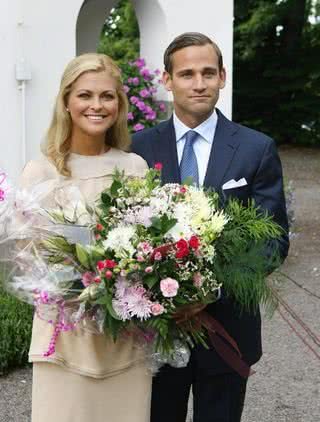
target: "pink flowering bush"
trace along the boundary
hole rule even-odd
[[[166,110],[165,104],[156,102],[155,95],[157,91],[158,87],[161,82],[160,77],[160,71],[158,70],[151,72],[146,66],[145,60],[143,58],[140,58],[121,66],[123,77],[124,89],[128,97],[129,104],[128,123],[130,132],[136,132],[153,126],[159,122],[159,119],[163,117]]]

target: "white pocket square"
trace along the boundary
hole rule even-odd
[[[237,181],[236,181],[233,179],[230,180],[223,185],[222,188],[224,190],[232,189],[242,187],[247,185],[247,182],[245,178],[242,178]]]

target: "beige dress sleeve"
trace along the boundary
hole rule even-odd
[[[135,345],[132,338],[119,339],[115,344],[109,336],[102,334],[97,334],[79,327],[73,331],[60,333],[56,346],[56,352],[49,357],[44,357],[44,353],[47,349],[53,332],[53,326],[35,316],[34,320],[29,358],[30,362],[39,362],[43,361],[55,363],[69,370],[79,374],[96,378],[104,378],[121,372],[144,359],[144,352]],[[52,179],[56,184],[56,189],[62,190],[71,185],[78,187],[83,196],[89,203],[94,201],[103,190],[110,185],[115,167],[129,175],[143,177],[148,167],[145,161],[139,156],[112,148],[109,152],[98,156],[83,156],[72,153],[68,163],[73,177],[67,178],[59,175],[54,166],[45,159],[28,163],[21,177],[21,186],[28,187]]]

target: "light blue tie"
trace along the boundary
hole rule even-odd
[[[192,177],[193,183],[199,186],[199,182],[198,165],[196,156],[193,147],[194,142],[199,134],[193,130],[189,130],[186,134],[186,139],[185,143],[182,157],[180,165],[180,169],[181,181],[182,182],[188,177]]]

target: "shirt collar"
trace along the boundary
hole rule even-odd
[[[218,117],[215,109],[212,114],[203,122],[198,126],[192,129],[198,133],[204,140],[210,144],[212,144],[217,124]],[[173,113],[173,123],[175,131],[176,137],[176,142],[179,142],[191,128],[187,126],[179,119],[175,113]]]

